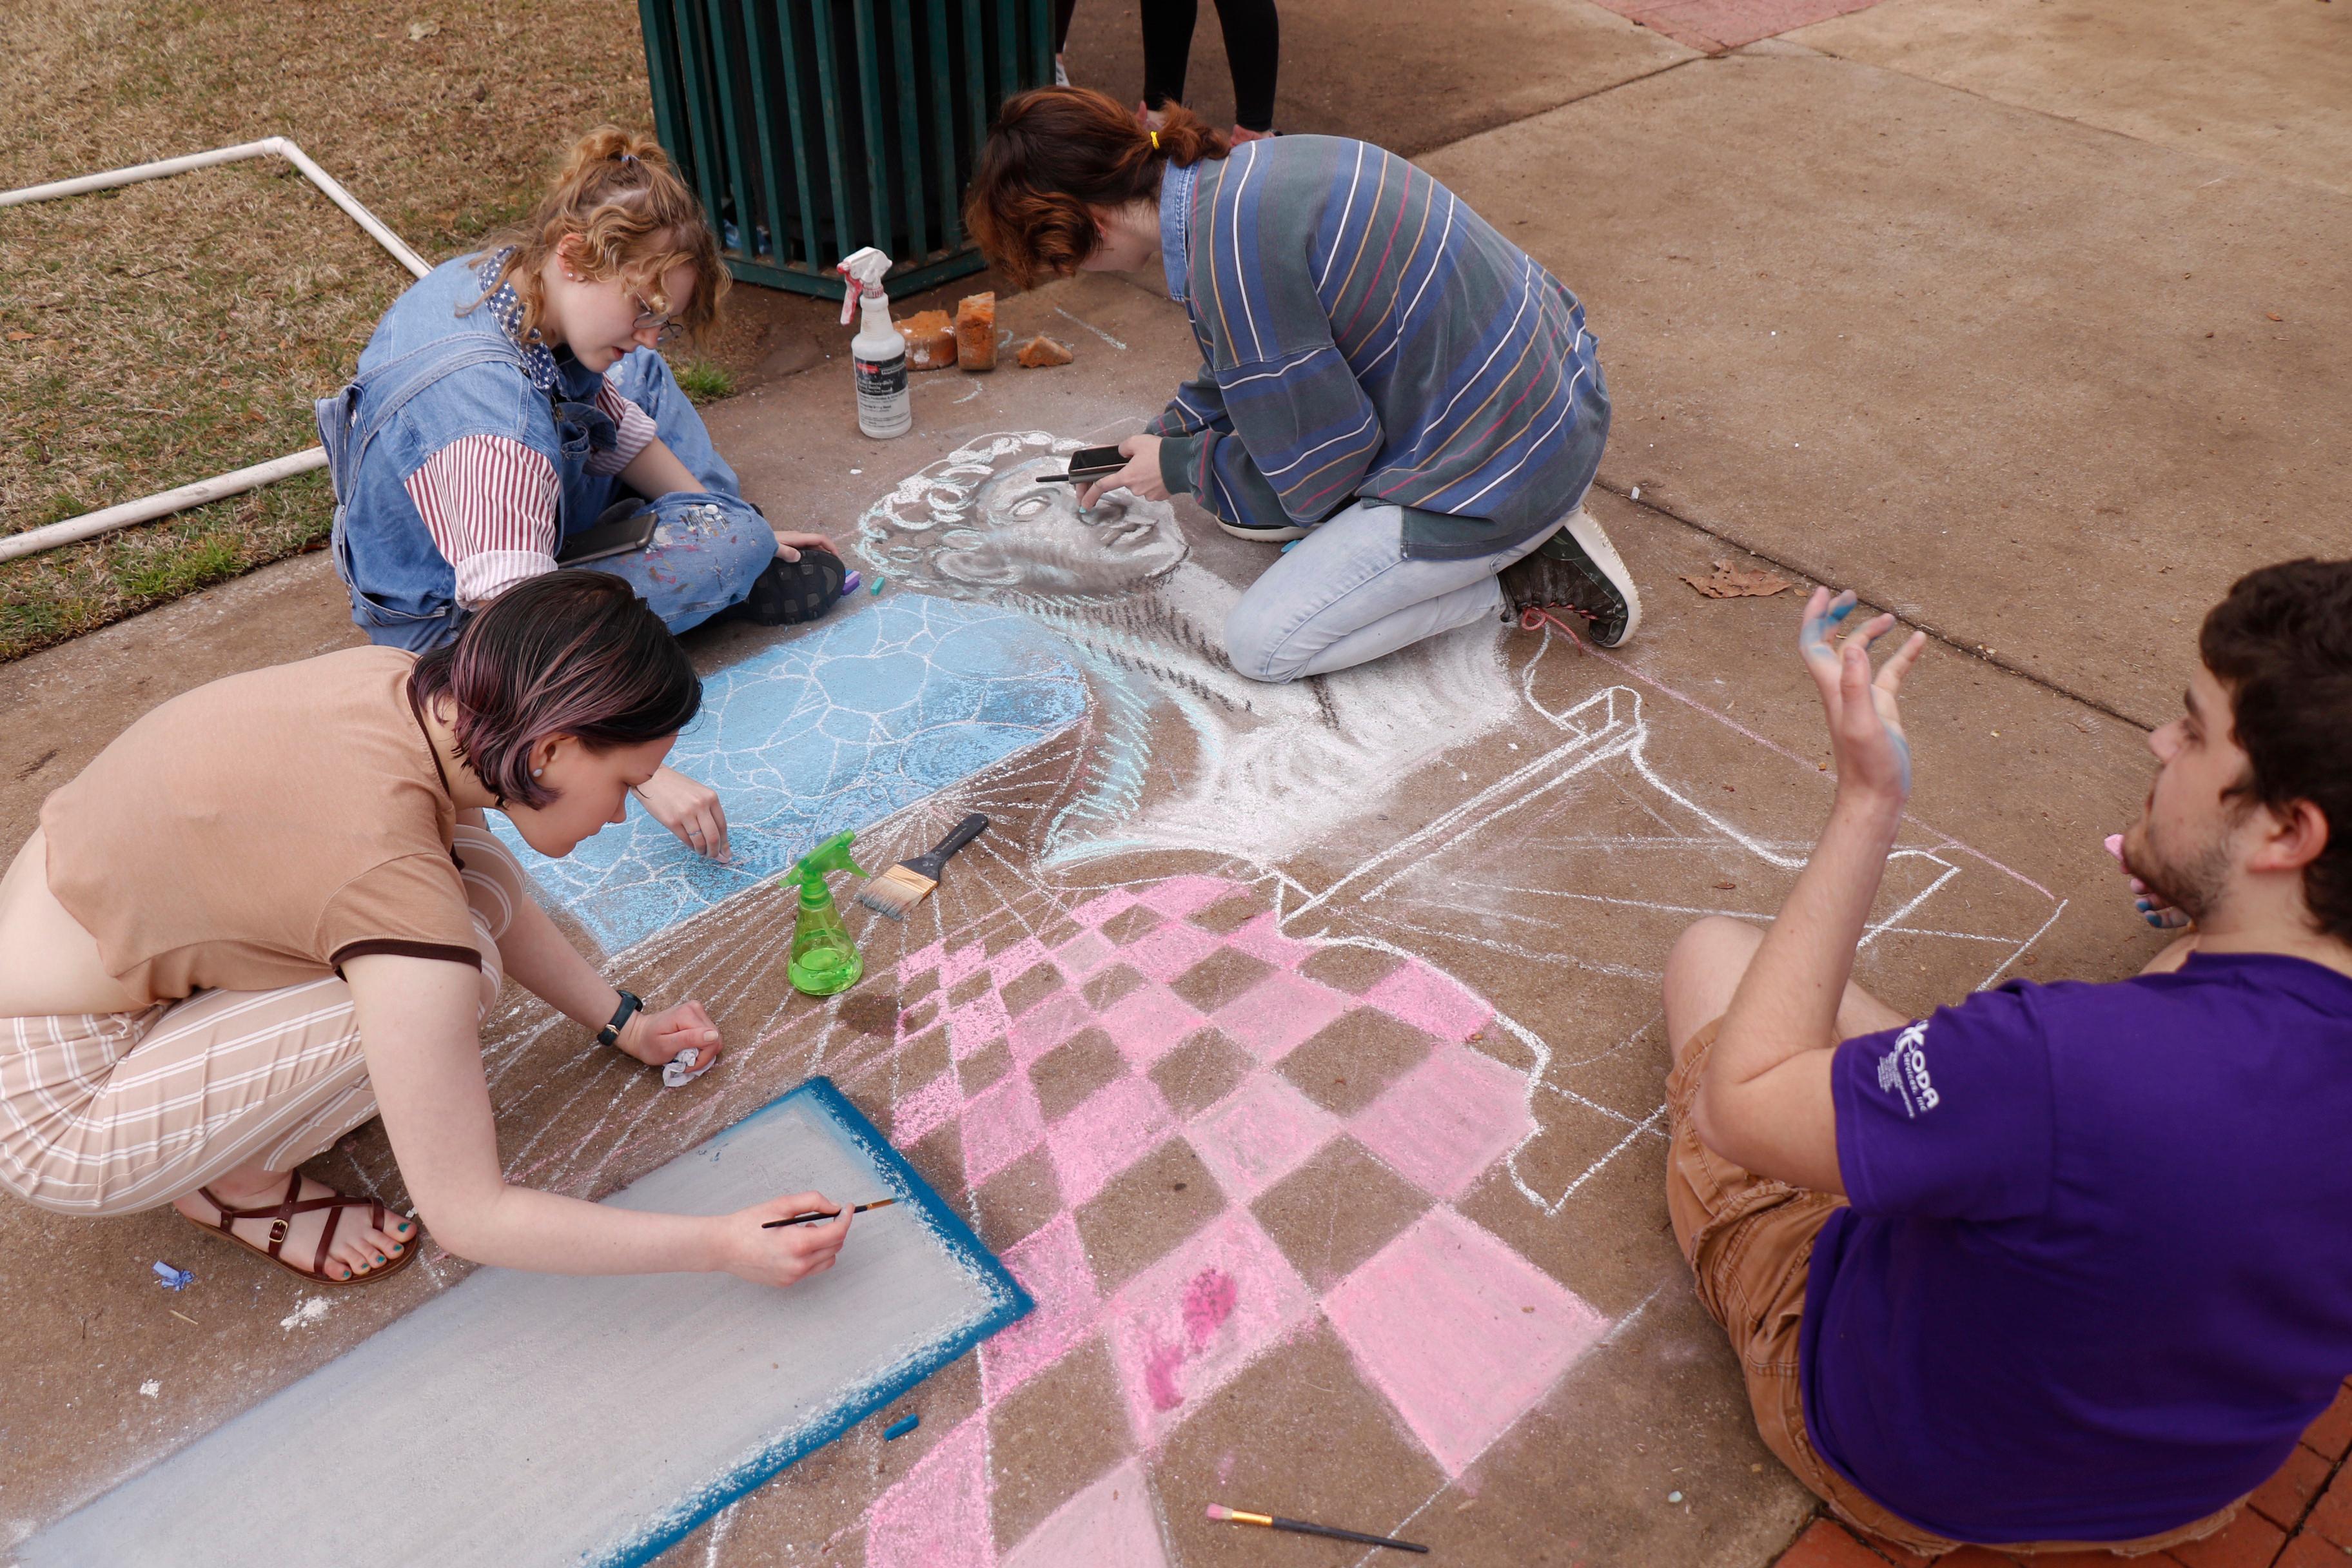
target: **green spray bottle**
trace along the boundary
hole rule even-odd
[[[790,951],[788,976],[794,988],[812,996],[834,995],[853,986],[862,975],[863,962],[838,912],[825,878],[835,870],[866,876],[849,855],[855,833],[845,830],[821,843],[779,879],[779,886],[796,885],[799,889],[799,907]]]

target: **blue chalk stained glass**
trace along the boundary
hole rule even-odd
[[[488,820],[520,859],[546,901],[569,910],[609,952],[626,947],[782,871],[821,839],[845,828],[861,829],[1064,729],[1083,715],[1087,690],[1071,649],[1028,616],[984,605],[900,593],[715,673],[706,680],[704,711],[676,743],[670,765],[718,790],[727,816],[734,864],[720,866],[693,853],[633,802],[627,822],[606,829],[559,861],[536,855],[498,812]]]

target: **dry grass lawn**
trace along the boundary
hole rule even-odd
[[[284,133],[430,261],[458,254],[521,214],[572,137],[601,121],[651,128],[637,12],[628,0],[20,0],[10,9],[11,91],[0,98],[0,188],[11,188]],[[0,534],[17,531],[315,445],[310,403],[348,379],[361,344],[411,276],[281,160],[267,158],[86,196],[0,211]],[[0,660],[11,658],[323,541],[331,508],[323,474],[310,475],[77,546],[0,565]],[[710,353],[722,369],[742,348],[722,337]]]

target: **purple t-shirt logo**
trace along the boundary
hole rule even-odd
[[[1893,1048],[1877,1062],[1877,1080],[1881,1090],[1900,1095],[1907,1116],[1913,1118],[1937,1106],[1939,1098],[1929,1079],[1922,1047],[1928,1026],[1925,1020],[1909,1025],[1895,1038]]]

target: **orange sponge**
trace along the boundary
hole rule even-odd
[[[954,323],[959,364],[967,371],[991,371],[996,366],[995,295],[991,291],[962,298],[957,307]]]
[[[1041,334],[1022,344],[1016,352],[1016,361],[1022,368],[1041,368],[1072,363],[1074,356],[1067,347]]]
[[[957,333],[945,310],[928,310],[897,321],[894,324],[906,342],[908,369],[918,371],[953,368],[958,363]]]

